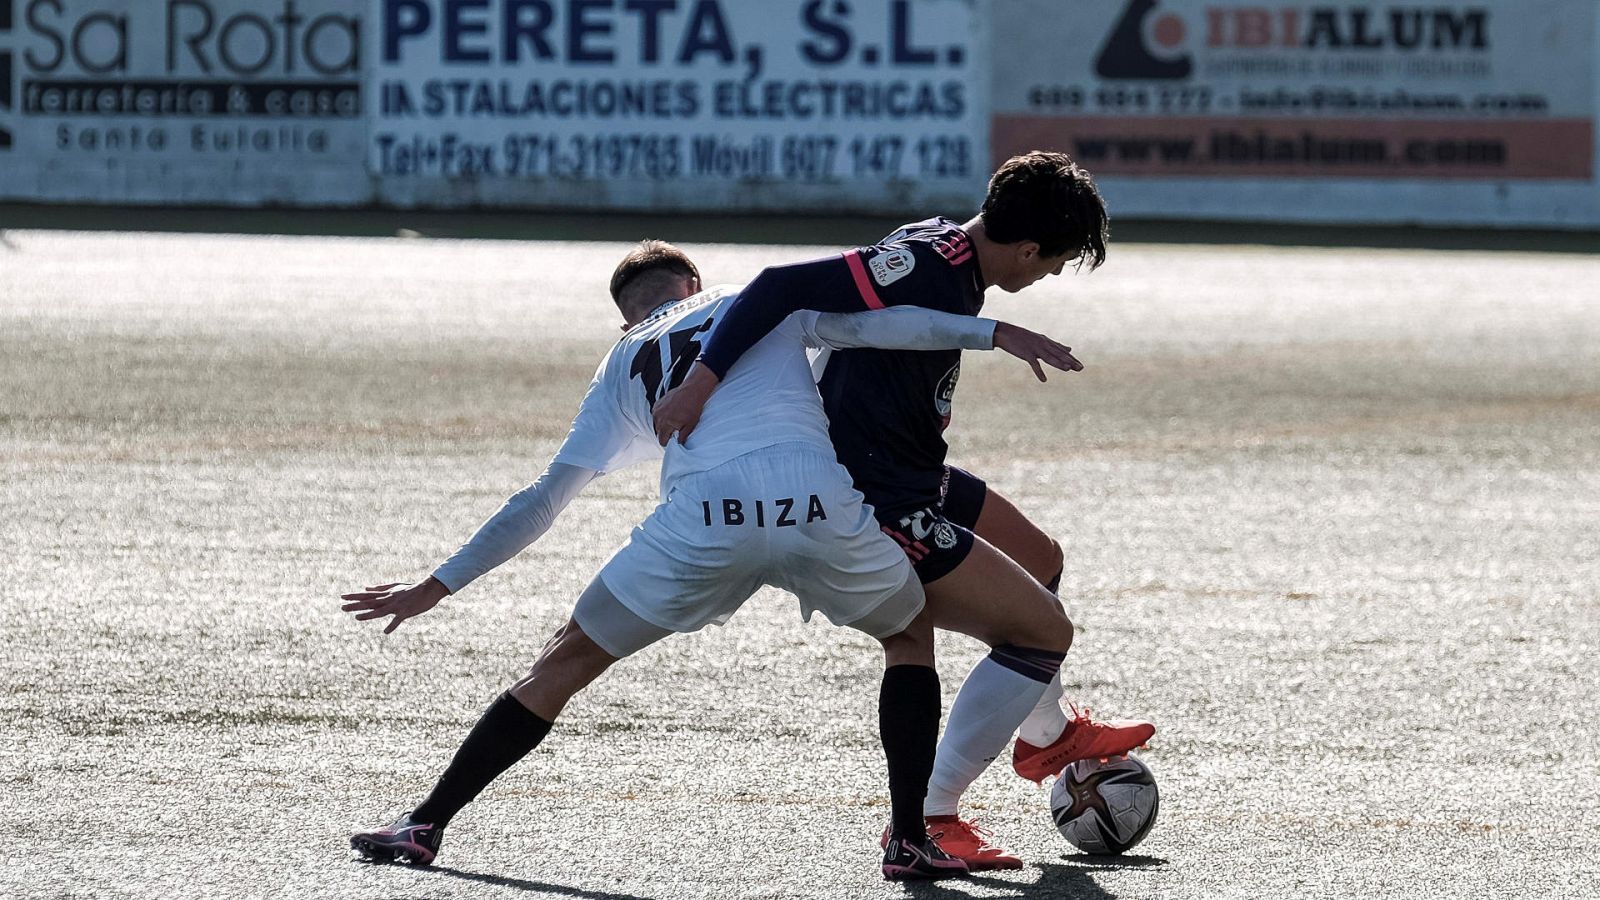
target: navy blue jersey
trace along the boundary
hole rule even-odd
[[[914,305],[956,314],[977,315],[983,303],[983,281],[969,236],[953,220],[936,218],[904,226],[877,244],[824,259],[765,269],[724,312],[724,319],[706,344],[700,360],[720,378],[750,348],[793,311],[853,312],[899,305]],[[839,458],[880,517],[938,502],[947,447],[941,434],[948,422],[960,361],[960,351],[847,350],[834,352],[819,386],[831,421],[830,430]]]
[[[952,400],[960,372],[961,350],[925,351],[854,349],[833,352],[819,384],[839,460],[850,472],[855,484],[882,519],[938,503],[947,448],[943,433],[950,421]],[[867,277],[855,279],[867,306],[909,303],[954,313],[977,315],[983,303],[983,284],[970,240],[956,222],[940,217],[902,227],[876,245],[853,251]]]

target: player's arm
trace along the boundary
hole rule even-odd
[[[803,342],[810,348],[847,349],[870,348],[894,350],[992,349],[996,326],[996,320],[950,314],[918,307],[904,306],[889,309],[852,313],[819,313],[807,310],[795,314]]]
[[[847,254],[795,264],[770,267],[764,270],[727,305],[695,368],[719,382],[738,359],[793,313],[803,310],[845,313],[883,307],[881,302],[875,306],[863,300],[856,286]]]
[[[453,594],[483,575],[517,555],[544,535],[563,511],[600,472],[594,469],[553,461],[535,482],[512,495],[495,514],[481,525],[471,538],[434,571],[430,577],[440,582]]]
[[[958,294],[942,288],[935,266],[949,264],[924,257],[919,267],[915,250],[872,248],[807,262],[766,268],[728,306],[699,359],[679,386],[657,401],[652,411],[657,439],[664,445],[674,433],[686,438],[697,423],[706,401],[734,363],[788,316],[803,309],[821,312],[856,312],[912,303],[960,314]],[[878,256],[895,256],[902,271],[884,273],[879,277],[868,272]]]
[[[443,599],[513,557],[544,535],[560,514],[594,478],[644,457],[637,431],[626,422],[615,398],[616,381],[606,377],[611,356],[596,373],[570,432],[545,472],[532,484],[512,496],[473,536],[421,583],[386,583],[343,595],[343,611],[355,613],[358,621],[393,616],[384,631],[390,633],[404,620],[432,609]]]
[[[364,591],[343,594],[344,611],[355,613],[357,621],[393,616],[383,631],[390,634],[404,620],[431,610],[444,598],[521,552],[545,533],[566,506],[600,473],[592,469],[553,462],[534,483],[511,496],[497,512],[480,526],[474,535],[421,583],[394,583],[367,587]]]
[[[1080,371],[1083,365],[1071,355],[1071,349],[1046,336],[1009,323],[911,306],[901,306],[881,310],[856,313],[821,313],[803,312],[797,315],[808,346],[838,349],[869,348],[899,350],[1000,349],[1030,364],[1041,382],[1046,380],[1040,362],[1063,371]]]

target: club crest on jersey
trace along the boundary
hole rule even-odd
[[[934,400],[936,410],[940,416],[948,420],[951,414],[953,398],[959,378],[961,364],[957,363],[942,377],[937,387]]]
[[[941,521],[934,527],[933,538],[936,546],[941,549],[948,550],[955,547],[958,539],[954,528],[950,523]]]
[[[915,259],[911,251],[904,249],[895,249],[880,254],[869,260],[868,265],[874,280],[878,285],[886,287],[906,276],[914,269]]]

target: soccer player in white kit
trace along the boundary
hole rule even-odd
[[[899,546],[883,534],[835,456],[806,353],[808,347],[994,348],[1066,369],[1072,361],[1065,348],[1041,335],[992,321],[903,306],[873,313],[796,315],[763,340],[731,371],[690,439],[665,451],[661,476],[661,503],[604,566],[578,600],[570,621],[550,640],[530,672],[486,710],[427,799],[389,827],[355,834],[351,846],[369,860],[431,863],[449,820],[497,776],[538,745],[569,698],[616,662],[666,635],[723,623],[764,583],[782,587],[799,597],[803,617],[819,609],[832,623],[861,629],[884,643],[886,666],[880,704],[880,731],[889,765],[893,839],[886,849],[882,871],[887,878],[947,877],[967,870],[928,839],[921,814],[937,738],[940,696],[922,590]],[[416,585],[381,585],[343,596],[359,620],[393,616],[386,633],[524,549],[547,530],[561,510],[595,477],[661,453],[650,414],[653,403],[685,375],[736,287],[715,288],[678,301],[700,285],[691,262],[671,245],[647,241],[620,265],[612,286],[628,330],[599,367],[566,440],[541,478],[516,495],[428,579]]]

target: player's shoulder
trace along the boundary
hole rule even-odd
[[[859,248],[846,258],[858,271],[857,282],[869,276],[879,288],[889,288],[899,282],[902,288],[925,290],[941,285],[957,293],[962,293],[969,277],[965,270],[976,264],[970,237],[957,222],[941,217],[905,225],[888,235],[876,244]],[[851,261],[852,255],[860,261]]]
[[[936,217],[903,225],[879,242],[878,247],[888,251],[903,249],[911,252],[915,258],[937,260],[951,267],[959,266],[971,260],[973,253],[971,238],[959,223],[944,217]]]
[[[664,305],[628,330],[618,342],[619,347],[644,343],[685,326],[697,325],[715,316],[720,308],[742,290],[743,285],[721,284],[711,287],[681,300]]]
[[[595,376],[624,381],[631,378],[633,367],[639,353],[648,346],[654,348],[650,352],[659,352],[659,342],[671,333],[700,328],[708,329],[713,326],[721,308],[742,291],[744,285],[724,284],[713,286],[682,300],[665,304],[629,329],[615,342],[601,362]]]
[[[970,235],[957,223],[942,216],[901,226],[874,245],[859,248],[857,252],[867,272],[880,287],[887,287],[912,275],[908,284],[927,284],[930,277],[937,284],[948,279],[959,269],[970,264],[974,258]]]

